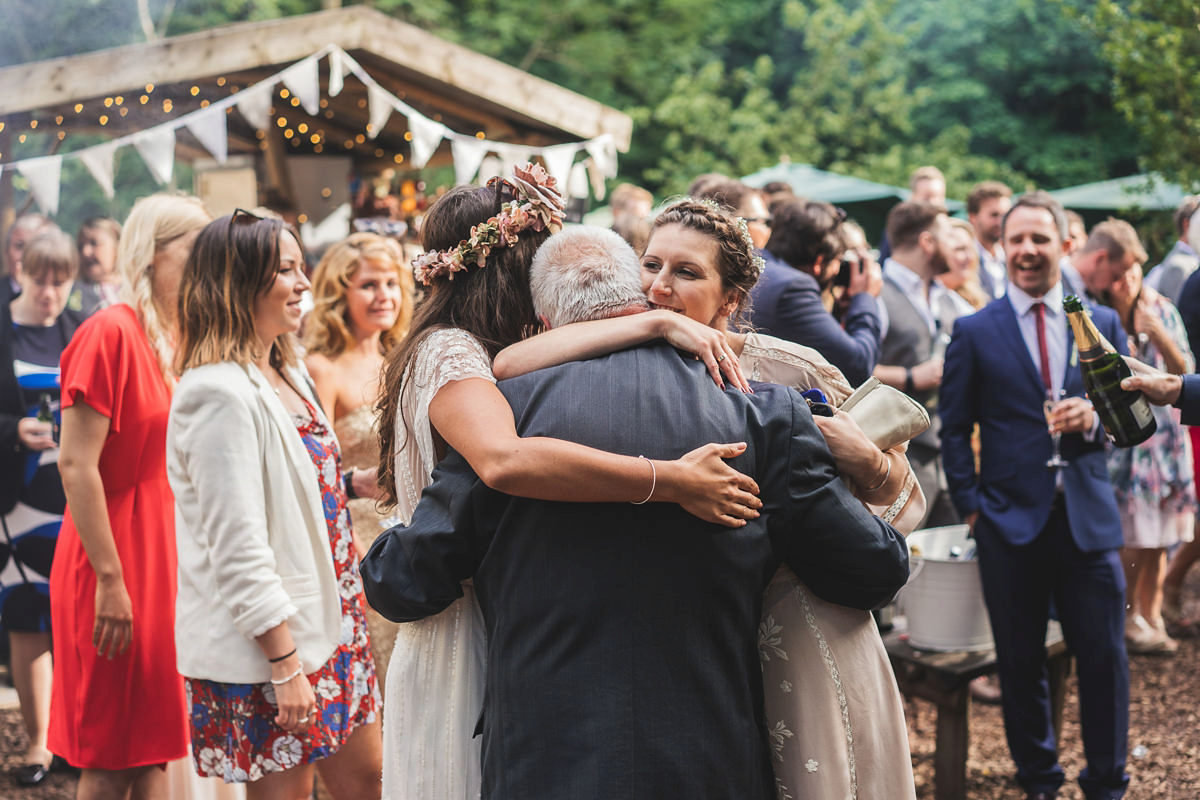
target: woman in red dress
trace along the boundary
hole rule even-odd
[[[95,314],[80,329],[62,357],[61,475],[68,503],[50,579],[55,668],[49,736],[49,749],[82,769],[77,798],[95,799],[166,796],[165,763],[186,756],[188,727],[182,679],[177,672],[174,633],[176,562],[173,502],[165,467],[165,435],[174,376],[171,369],[179,280],[194,239],[211,217],[195,197],[161,194],[139,200],[131,212],[119,245],[118,264],[125,280],[128,300]]]

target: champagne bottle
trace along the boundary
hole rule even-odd
[[[1121,379],[1131,376],[1131,370],[1120,355],[1098,330],[1085,310],[1079,298],[1072,295],[1064,299],[1063,306],[1072,329],[1078,351],[1081,371],[1086,391],[1110,440],[1118,447],[1131,447],[1147,440],[1155,431],[1157,426],[1149,403],[1140,391],[1128,391],[1120,387]]]

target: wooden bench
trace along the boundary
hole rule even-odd
[[[935,800],[966,800],[966,773],[969,737],[970,683],[974,678],[995,673],[997,666],[993,649],[977,652],[933,652],[916,649],[907,642],[901,618],[894,630],[884,635],[884,641],[901,692],[906,696],[914,696],[933,702],[937,712],[935,763]],[[1053,625],[1047,637],[1048,664],[1052,717],[1056,738],[1060,740],[1066,683],[1071,671],[1071,656],[1057,626]]]

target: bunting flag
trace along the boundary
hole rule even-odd
[[[317,116],[320,110],[319,101],[319,83],[318,58],[315,54],[289,67],[280,74],[280,80],[300,101],[303,108],[311,116]]]
[[[328,83],[327,94],[331,97],[336,97],[342,91],[345,76],[350,73],[343,60],[343,51],[335,47],[329,54],[328,61]]]
[[[62,160],[62,155],[52,155],[24,160],[15,164],[18,172],[28,180],[31,193],[41,209],[49,216],[56,215],[59,206]]]
[[[566,186],[575,156],[581,147],[574,143],[569,143],[542,148],[542,158],[545,163],[547,172],[556,179],[558,186],[564,195],[566,194]]]
[[[453,158],[457,185],[470,184],[475,178],[479,170],[481,163],[489,148],[489,143],[485,140],[460,135],[456,135],[451,140]]]
[[[532,161],[536,151],[531,147],[503,144],[498,144],[493,148],[500,160],[500,169],[496,174],[510,174],[515,166]]]
[[[605,178],[612,179],[617,176],[617,152],[614,140],[611,134],[606,133],[584,143],[585,148],[595,163],[596,167]]]
[[[79,153],[80,159],[110,200],[115,196],[114,183],[114,155],[117,148],[117,141],[110,141],[85,149]]]
[[[227,159],[228,142],[226,112],[224,108],[210,106],[200,112],[188,115],[187,128],[212,155],[218,163],[225,163]]]
[[[268,84],[264,82],[243,90],[236,95],[236,107],[243,117],[249,123],[257,130],[266,130],[270,124],[270,112],[273,95],[274,81]]]
[[[591,185],[592,192],[597,201],[603,201],[606,195],[606,178],[602,170],[599,166],[595,158],[589,157],[583,162],[586,166]]]
[[[134,136],[132,141],[136,149],[143,159],[154,178],[162,185],[170,183],[173,172],[175,149],[175,130],[167,126],[157,126]]]
[[[320,113],[319,59],[329,56],[328,96],[337,96],[344,88],[344,77],[354,74],[368,90],[369,135],[374,139],[386,127],[394,110],[406,118],[410,148],[409,166],[417,170],[425,167],[444,139],[450,139],[456,179],[460,184],[473,182],[487,154],[492,153],[487,172],[506,175],[514,165],[540,157],[561,187],[581,191],[584,184],[575,173],[585,168],[597,197],[602,197],[604,180],[617,174],[617,153],[613,137],[608,133],[587,141],[540,147],[492,141],[452,131],[439,122],[428,118],[381,86],[346,51],[331,45],[234,94],[168,122],[71,153],[31,158],[0,165],[0,173],[13,169],[27,180],[31,194],[43,212],[51,216],[58,212],[63,159],[80,159],[108,197],[114,197],[115,154],[122,147],[133,145],[158,183],[169,184],[173,174],[177,130],[186,127],[219,164],[228,160],[227,114],[233,107],[257,130],[269,130],[276,85],[282,82],[311,117]],[[577,154],[584,149],[589,154],[585,167],[572,168]]]
[[[412,112],[407,115],[407,119],[411,138],[410,164],[414,168],[419,169],[425,166],[445,136],[447,130],[442,124]]]
[[[371,139],[376,138],[386,124],[393,110],[396,99],[386,90],[376,84],[368,86],[368,108],[369,112],[368,135]]]

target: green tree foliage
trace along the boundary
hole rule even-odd
[[[628,112],[635,120],[634,142],[621,162],[622,177],[664,194],[681,190],[700,171],[743,174],[786,158],[893,184],[904,184],[912,168],[934,163],[946,172],[951,196],[961,197],[978,179],[997,178],[1020,190],[1034,184],[1051,188],[1135,172],[1139,155],[1149,164],[1200,166],[1192,104],[1200,102],[1195,0],[978,0],[609,0],[371,0],[375,8]],[[47,4],[0,0],[0,65],[141,41],[136,0],[47,0]],[[150,15],[172,35],[226,24],[317,11],[322,0],[146,0]],[[1114,70],[1120,113],[1114,110],[1111,95]]]
[[[1091,14],[1082,17],[1103,42],[1102,53],[1112,66],[1114,106],[1123,114],[1138,136],[1143,165],[1191,188],[1200,188],[1200,4],[1192,0],[1099,0]]]
[[[914,142],[931,141],[945,130],[962,125],[969,131],[969,153],[1003,164],[1038,185],[1053,188],[1136,172],[1137,141],[1123,119],[1113,111],[1109,94],[1110,72],[1097,53],[1098,43],[1093,33],[1078,24],[1072,12],[1091,0],[1060,0],[1051,4],[1033,0],[981,0],[972,4],[951,0],[909,0],[898,8],[892,26],[905,32],[906,73],[911,87],[925,93],[913,110]],[[993,176],[979,173],[977,180]]]

